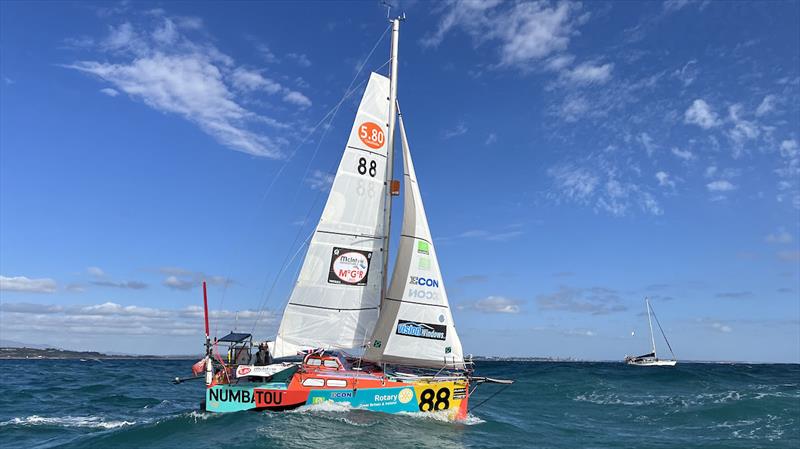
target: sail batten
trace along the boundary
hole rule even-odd
[[[389,112],[389,79],[372,72],[363,96],[320,220],[312,237],[295,286],[286,305],[277,336],[273,353],[277,357],[293,356],[299,351],[314,348],[337,349],[350,349],[363,347],[378,318],[384,274],[383,260],[386,225],[384,213],[387,181],[386,159]]]

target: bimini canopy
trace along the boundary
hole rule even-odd
[[[238,333],[232,332],[221,338],[216,341],[223,342],[240,343],[250,338],[251,338],[251,334],[247,333]]]

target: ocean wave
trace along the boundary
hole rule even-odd
[[[717,392],[702,393],[689,396],[671,395],[651,395],[646,397],[638,396],[625,396],[618,393],[593,391],[587,394],[580,394],[574,397],[572,401],[581,402],[587,402],[600,405],[646,406],[658,405],[681,408],[686,407],[705,406],[711,404],[725,404],[743,401],[777,398],[799,398],[797,394],[777,391],[769,392],[742,392],[734,390]]]
[[[452,418],[453,410],[439,410],[441,411],[423,412],[400,412],[399,415],[412,417],[417,419],[421,419],[437,421],[449,423],[458,422],[456,423],[467,425],[475,425],[485,423],[486,421],[472,414],[468,414],[466,418],[462,420],[458,420],[454,421]]]
[[[359,411],[367,411],[365,409],[354,407],[348,402],[341,402],[327,401],[322,403],[305,405],[290,411],[287,413],[298,413],[302,414],[315,413],[345,413]],[[423,412],[399,412],[398,415],[420,419],[452,423],[453,410],[439,410],[441,411]],[[459,420],[456,422],[467,425],[474,425],[486,422],[478,417],[470,414],[463,420]],[[357,426],[371,425],[374,423],[352,422],[346,419],[344,421]]]
[[[329,400],[320,403],[304,405],[293,410],[290,410],[289,413],[305,413],[328,412],[349,412],[355,409],[349,402],[337,402]]]
[[[367,427],[375,425],[378,421],[372,420],[368,421],[351,419],[349,417],[351,413],[363,411],[363,409],[354,407],[348,402],[335,402],[330,400],[321,403],[305,405],[293,410],[287,411],[290,413],[323,417],[327,416],[331,419],[350,425],[360,427]]]
[[[8,421],[0,422],[0,426],[47,426],[70,427],[96,428],[105,429],[113,429],[136,424],[134,421],[118,420],[107,421],[100,417],[92,416],[85,417],[75,416],[53,417],[43,417],[36,415],[33,415],[23,418],[16,417]]]

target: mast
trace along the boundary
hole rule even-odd
[[[655,346],[653,328],[652,329],[651,311],[649,302],[649,298],[645,297],[648,315],[648,320],[650,332],[652,348],[652,352],[655,356],[656,351],[656,347]]]
[[[393,178],[394,138],[394,132],[396,123],[397,103],[397,85],[399,34],[400,21],[404,19],[404,15],[392,19],[391,51],[390,56],[390,78],[389,101],[389,122],[387,125],[387,148],[385,189],[384,224],[383,267],[383,271],[381,304],[386,295],[387,287],[387,280],[389,248],[389,243],[391,227],[391,216],[392,198],[390,185]]]

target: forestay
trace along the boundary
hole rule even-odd
[[[372,73],[362,99],[342,158],[334,179],[329,196],[318,225],[312,238],[295,286],[284,312],[276,340],[273,355],[279,357],[296,355],[297,351],[311,348],[344,349],[363,347],[377,320],[383,281],[384,208],[386,187],[387,129],[389,110],[389,78]]]
[[[402,231],[398,247],[398,253],[388,294],[382,304],[379,320],[364,356],[368,360],[380,363],[390,363],[426,367],[438,367],[464,368],[462,347],[454,325],[420,193],[401,115],[399,120],[404,162],[404,205]]]

